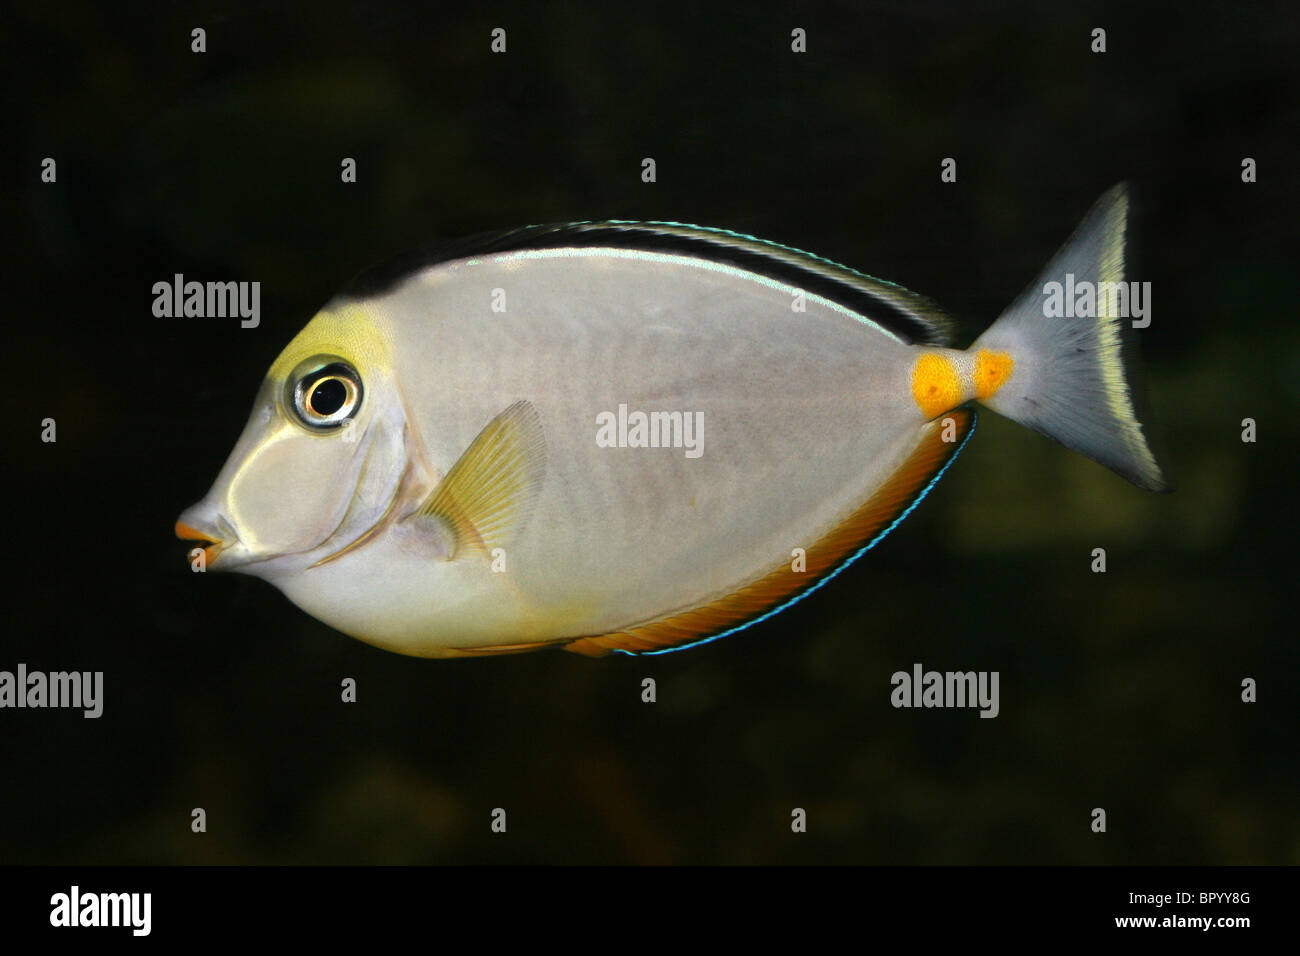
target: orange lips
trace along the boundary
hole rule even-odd
[[[204,545],[203,549],[205,563],[210,564],[224,548],[222,541],[179,521],[175,525],[174,530],[176,537],[182,540],[198,542]]]

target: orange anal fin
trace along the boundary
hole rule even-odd
[[[565,650],[598,657],[616,650],[640,653],[698,642],[751,621],[813,587],[894,523],[928,488],[965,443],[976,417],[972,411],[961,407],[924,426],[921,441],[883,485],[845,519],[806,549],[804,570],[796,572],[788,561],[747,585],[705,605],[672,614],[616,632],[583,637],[565,645]]]

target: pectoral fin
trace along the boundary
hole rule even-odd
[[[450,532],[454,546],[450,558],[467,546],[489,554],[494,548],[503,547],[520,531],[528,519],[544,479],[546,462],[545,441],[538,413],[529,401],[519,401],[506,408],[483,429],[417,512],[441,521]]]

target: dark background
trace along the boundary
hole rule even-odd
[[[104,670],[105,714],[95,721],[70,711],[0,710],[0,863],[462,862],[1293,863],[1300,861],[1295,619],[1287,610],[1296,576],[1294,468],[1300,370],[1294,288],[1299,22],[1293,6],[984,4],[480,5],[414,10],[325,2],[281,12],[32,5],[5,14],[5,586],[0,668]],[[1154,496],[990,412],[950,474],[900,530],[812,599],[744,634],[677,655],[596,660],[556,652],[450,663],[398,657],[339,635],[251,577],[192,574],[171,525],[207,489],[241,429],[266,367],[309,317],[361,268],[428,240],[536,222],[611,217],[669,219],[727,227],[804,248],[930,294],[960,319],[964,347],[1029,283],[1103,190],[1124,178],[1135,187],[1132,278],[1153,282],[1153,325],[1140,335],[1161,449],[1178,491]],[[1001,671],[1001,716],[890,708],[890,674],[920,661],[928,668]],[[262,281],[262,321],[153,318],[151,285],[178,272],[195,279]],[[42,157],[58,159],[58,185],[38,181]],[[1109,573],[1089,573],[1091,548],[1107,548]],[[790,808],[808,809],[808,834],[790,833]],[[342,157],[357,158],[359,183],[339,183]],[[509,833],[489,833],[491,808],[508,810]],[[1092,27],[1107,28],[1109,53],[1089,52]],[[342,678],[358,679],[359,703],[339,702]],[[508,53],[488,52],[494,26],[508,29]],[[193,26],[208,29],[208,53],[189,52]],[[642,677],[657,678],[659,703],[640,702]],[[940,183],[939,161],[957,158],[958,183]],[[1242,157],[1258,160],[1259,183],[1240,182]],[[1245,676],[1259,680],[1259,703],[1239,701]],[[58,444],[38,441],[45,416],[58,420]],[[791,28],[808,30],[808,53],[790,52]],[[1108,833],[1090,832],[1091,808],[1108,810]],[[191,808],[207,809],[208,833],[190,832]],[[1258,420],[1259,442],[1240,442],[1242,418]],[[640,181],[644,156],[658,161],[658,183]]]

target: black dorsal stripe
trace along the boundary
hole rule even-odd
[[[360,273],[342,294],[352,300],[377,297],[390,292],[417,273],[438,264],[471,257],[531,249],[603,246],[693,256],[731,265],[829,299],[868,318],[891,331],[908,343],[946,345],[951,341],[952,321],[930,300],[900,286],[868,276],[819,256],[750,236],[719,229],[664,222],[606,221],[531,226],[502,232],[486,233],[413,251]]]

